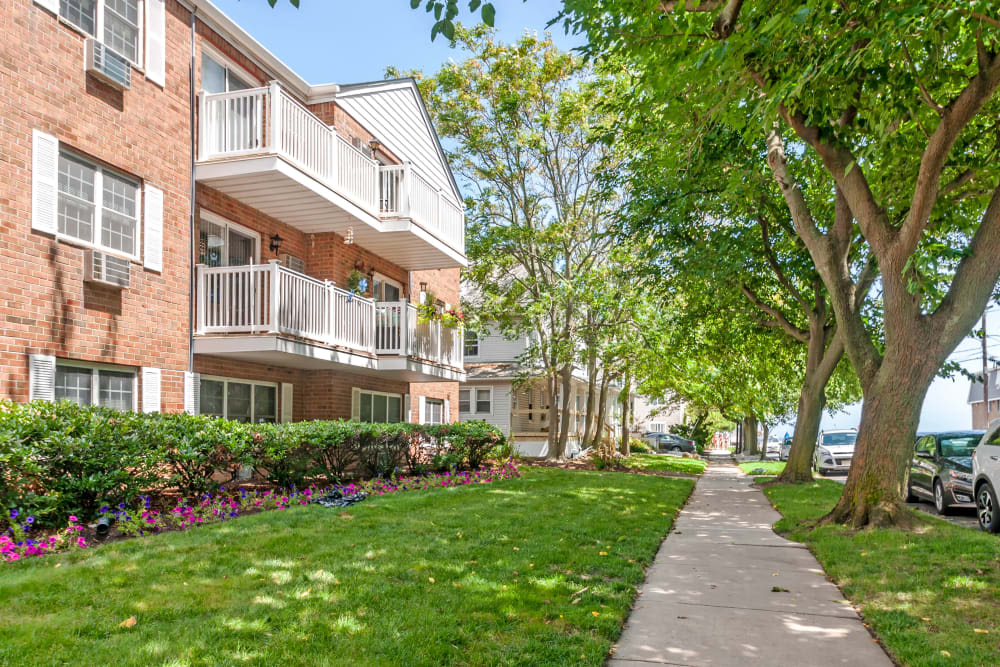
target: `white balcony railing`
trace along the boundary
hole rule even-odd
[[[406,301],[396,302],[376,302],[376,312],[375,337],[377,354],[390,355],[410,356],[454,367],[461,368],[463,364],[463,341],[461,331],[443,326],[440,321],[418,322],[416,306]]]
[[[375,309],[373,300],[351,294],[327,281],[320,281],[284,267],[274,259],[269,264],[226,267],[197,266],[197,332],[201,334],[224,333],[262,333],[287,334],[331,345],[374,353]]]
[[[252,333],[286,334],[326,344],[382,355],[408,356],[461,369],[463,362],[463,342],[460,330],[443,327],[440,321],[419,323],[415,306],[405,301],[376,303],[367,298],[351,294],[328,281],[320,281],[282,266],[276,259],[267,264],[226,267],[197,266],[197,334]]]
[[[199,107],[198,154],[201,161],[276,153],[344,196],[374,216],[382,218],[409,218],[454,249],[464,253],[464,210],[411,164],[381,166],[357,149],[292,97],[275,81],[266,87],[222,93],[201,93]]]

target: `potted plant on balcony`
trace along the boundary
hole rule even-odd
[[[433,321],[441,319],[441,315],[438,312],[436,306],[436,296],[431,292],[426,292],[422,301],[416,305],[417,317],[418,324],[426,324]]]
[[[349,291],[354,292],[363,291],[364,287],[362,284],[364,281],[364,275],[359,269],[353,269],[348,275],[346,285]]]
[[[461,329],[464,325],[465,316],[463,312],[455,309],[449,309],[440,314],[441,325],[450,329]]]

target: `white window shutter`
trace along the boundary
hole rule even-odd
[[[450,416],[450,399],[444,399],[443,406],[443,423],[447,424],[451,423]]]
[[[162,87],[165,86],[166,39],[165,14],[165,0],[146,0],[146,21],[145,40],[146,66],[145,70],[147,79]]]
[[[56,360],[53,355],[31,354],[29,358],[29,401],[40,400],[54,401],[55,370]]]
[[[281,407],[280,422],[293,422],[293,395],[294,385],[291,383],[281,383]]]
[[[51,234],[57,234],[58,168],[59,144],[57,138],[33,129],[32,168],[32,229]]]
[[[184,376],[184,410],[187,414],[196,415],[200,413],[200,374],[196,372],[185,371]]]
[[[58,15],[59,11],[59,0],[35,0],[35,3],[44,8],[57,15]]]
[[[411,404],[410,398],[410,394],[403,394],[403,421],[412,423]]]
[[[146,413],[161,412],[161,368],[142,367],[142,411]]]
[[[418,404],[417,417],[416,424],[423,424],[425,417],[426,396],[418,396]]]
[[[356,421],[360,421],[360,389],[356,387],[352,388],[351,401],[351,420]]]
[[[144,189],[145,207],[144,232],[143,236],[144,246],[144,266],[152,271],[162,272],[163,266],[163,193],[160,189],[147,184]]]

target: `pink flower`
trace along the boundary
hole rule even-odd
[[[71,515],[68,518],[70,522],[77,522],[78,520],[77,516]]]

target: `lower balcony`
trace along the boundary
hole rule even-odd
[[[251,362],[314,370],[338,368],[364,374],[373,374],[411,382],[464,381],[462,334],[459,330],[443,327],[440,322],[419,322],[413,305],[406,302],[377,302],[292,270],[273,260],[270,264],[226,267],[197,266],[195,353]]]

